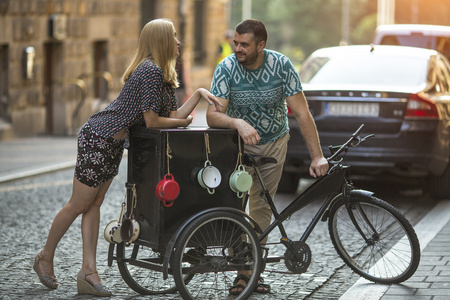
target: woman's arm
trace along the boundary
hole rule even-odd
[[[188,117],[199,103],[202,98],[209,103],[209,105],[214,106],[216,111],[220,111],[221,107],[224,107],[218,99],[218,98],[211,94],[210,92],[203,88],[198,88],[192,95],[178,110],[171,112],[170,117],[175,118],[184,119]]]
[[[192,120],[192,116],[187,116],[186,118],[182,119],[170,117],[164,117],[160,116],[155,112],[151,109],[149,109],[149,110],[143,113],[147,129],[148,128],[167,128],[186,127],[191,124]]]
[[[214,105],[215,109],[219,111],[222,106],[223,106],[217,98],[204,88],[199,88],[201,89],[196,90],[192,96],[177,110],[171,112],[169,117],[164,117],[160,116],[155,112],[151,109],[144,113],[144,117],[147,128],[167,128],[186,127],[192,123],[193,117],[190,115],[197,105],[202,98],[204,99],[212,106]]]

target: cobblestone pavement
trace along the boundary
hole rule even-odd
[[[3,242],[0,252],[0,299],[91,299],[91,296],[78,295],[76,287],[76,275],[81,266],[81,254],[80,217],[75,221],[57,248],[55,259],[55,272],[61,285],[57,290],[51,291],[42,286],[32,269],[33,257],[42,247],[54,216],[67,201],[71,193],[73,168],[43,175],[0,183],[0,238]],[[308,240],[312,253],[312,262],[306,273],[299,275],[288,274],[283,262],[269,265],[263,276],[272,287],[272,293],[268,295],[255,294],[249,299],[338,299],[361,278],[344,265],[332,246],[325,223],[320,223]],[[450,276],[450,228],[447,224],[424,250],[419,268],[415,275],[403,284],[387,287],[380,298],[384,300],[397,299],[409,299],[413,294],[415,299],[448,299]],[[108,222],[118,218],[121,204],[125,197],[126,167],[126,159],[124,159],[119,174],[114,181],[103,205],[102,210],[97,260],[99,273],[105,284],[114,291],[113,299],[179,299],[179,295],[143,296],[136,293],[127,286],[119,272],[115,261],[110,269],[106,261],[108,244],[103,238],[103,229]],[[430,207],[407,196],[408,201],[399,202],[401,210],[413,224],[419,223]],[[307,209],[303,212],[294,214],[286,224],[289,235],[298,236],[313,217],[313,209]],[[281,206],[286,205],[286,197],[279,195],[277,199]],[[285,251],[280,247],[274,245],[271,254]],[[2,153],[1,161],[9,161]],[[34,144],[23,143],[29,148]],[[357,297],[353,299],[370,299]],[[274,241],[274,234],[270,241]]]
[[[81,266],[81,251],[80,217],[75,221],[57,248],[55,258],[55,271],[60,285],[57,290],[51,291],[42,286],[32,268],[34,256],[42,247],[54,216],[67,201],[71,193],[73,168],[61,171],[56,170],[74,165],[76,152],[76,137],[36,137],[5,142],[0,142],[0,238],[3,243],[0,249],[0,299],[91,299],[95,297],[78,295],[76,287],[76,276]],[[299,275],[286,274],[284,263],[270,264],[263,276],[272,287],[272,293],[268,295],[254,295],[249,299],[312,299],[317,300],[327,299],[358,300],[363,299],[402,300],[417,299],[438,300],[449,299],[450,291],[450,225],[444,221],[443,229],[436,225],[441,217],[436,217],[429,222],[430,229],[420,239],[424,247],[419,268],[412,278],[399,285],[386,286],[373,284],[362,284],[362,290],[383,286],[384,292],[379,296],[374,294],[367,297],[358,293],[346,298],[346,294],[359,286],[360,277],[352,272],[337,255],[330,241],[325,223],[320,223],[308,240],[312,253],[312,262],[306,273]],[[113,299],[179,299],[179,295],[141,296],[130,289],[122,278],[115,261],[110,269],[107,265],[108,244],[103,238],[103,229],[110,220],[118,219],[121,204],[125,196],[126,168],[126,159],[121,166],[119,174],[114,181],[102,207],[97,258],[98,270],[104,283],[114,291]],[[405,192],[399,202],[393,204],[405,214],[412,224],[417,224],[436,203],[422,196],[419,188]],[[286,225],[289,234],[298,235],[311,219],[313,210],[308,208],[300,213],[294,214]],[[204,113],[200,109],[194,119],[193,125],[204,126]],[[287,204],[286,196],[277,195],[277,202],[282,206]],[[381,189],[386,188],[388,196],[393,193],[380,177]],[[270,253],[285,251],[275,245]],[[276,230],[270,237],[273,243],[277,234]],[[53,172],[45,175],[29,177],[44,172]],[[12,178],[25,178],[11,182]],[[433,225],[440,229],[433,230]]]
[[[55,271],[61,286],[56,290],[51,292],[42,286],[32,270],[33,255],[41,248],[54,216],[65,203],[71,192],[71,179],[73,171],[71,169],[44,176],[39,176],[0,185],[0,195],[2,200],[1,219],[2,228],[0,236],[7,246],[0,249],[1,275],[2,284],[0,289],[3,299],[64,299],[71,298],[82,299],[91,297],[76,294],[76,275],[81,265],[81,255],[80,218],[78,218],[60,243],[55,256]],[[306,273],[299,275],[288,274],[283,262],[268,266],[264,274],[265,282],[272,285],[271,295],[254,295],[250,299],[318,299],[324,296],[328,299],[336,299],[348,289],[360,277],[355,275],[345,266],[336,253],[329,239],[325,223],[320,223],[308,241],[313,254],[311,265]],[[119,174],[114,181],[102,207],[101,226],[97,259],[99,272],[105,284],[114,291],[114,299],[148,299],[150,296],[141,296],[130,289],[123,280],[114,261],[112,268],[108,268],[106,260],[108,245],[102,236],[104,225],[118,217],[121,203],[125,197],[126,163],[124,158]],[[314,210],[310,209],[293,215],[286,223],[288,235],[299,236],[299,232],[312,219]],[[152,299],[179,299],[178,294],[172,295],[151,296]],[[285,249],[275,244],[270,254],[283,253]],[[420,220],[421,210],[417,211],[409,216]],[[318,297],[314,295],[318,290],[322,290]],[[403,210],[410,210],[413,206],[407,206]],[[284,197],[279,197],[282,205]]]
[[[450,289],[450,201],[441,201],[435,205],[419,223],[415,227],[421,246],[421,260],[418,268],[411,278],[400,284],[387,285],[377,284],[372,284],[364,279],[360,279],[339,299],[343,300],[364,299],[401,300],[417,299],[430,300],[449,300]]]
[[[419,268],[413,276],[407,281],[401,284],[390,286],[380,299],[383,300],[407,300],[411,299],[434,300],[446,300],[450,299],[450,225],[447,224],[433,240],[428,245],[422,252],[421,261]]]

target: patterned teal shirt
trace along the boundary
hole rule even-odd
[[[232,117],[243,119],[256,129],[261,138],[259,144],[266,144],[275,141],[283,136],[289,131],[287,114],[286,97],[294,95],[303,90],[299,75],[290,61],[286,56],[274,51],[264,49],[264,62],[257,70],[250,70],[242,66],[233,54],[224,59],[216,68],[212,82],[211,89],[211,93],[218,97],[224,98],[229,100],[228,108],[226,114]]]

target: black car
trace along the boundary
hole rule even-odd
[[[369,174],[380,174],[386,172],[404,177],[429,178],[430,194],[435,198],[450,198],[450,64],[444,56],[434,50],[400,46],[368,45],[331,47],[317,50],[306,60],[300,71],[304,91],[319,132],[320,139],[325,156],[329,156],[328,146],[340,144],[362,124],[365,124],[364,133],[376,135],[347,154],[346,160],[352,167],[352,173]],[[289,114],[289,120],[291,139],[288,145],[288,151],[282,180],[279,188],[279,192],[293,192],[297,187],[299,178],[307,175],[310,158],[294,117]]]

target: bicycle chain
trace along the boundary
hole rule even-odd
[[[285,255],[285,264],[288,270],[295,274],[300,274],[305,272],[309,266],[311,262],[311,251],[309,246],[304,242],[298,241],[293,242],[293,247],[295,252],[293,252],[289,249],[286,250]]]
[[[272,269],[266,265],[264,272],[269,272],[277,274],[300,274],[305,272],[309,266],[311,262],[311,256],[312,256],[310,248],[305,242],[299,241],[294,241],[294,246],[296,253],[293,253],[289,250],[287,248],[284,254],[284,259],[286,267],[289,271],[284,271]],[[278,242],[273,243],[266,243],[265,246],[272,245],[284,245]],[[300,258],[300,260],[297,259]]]

